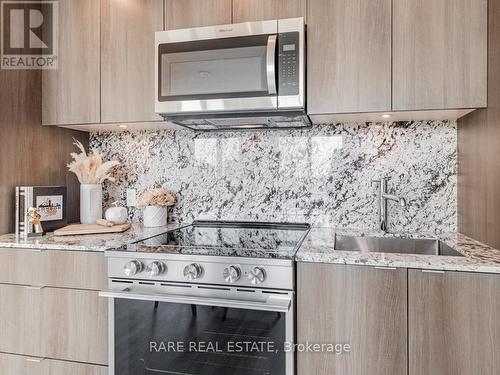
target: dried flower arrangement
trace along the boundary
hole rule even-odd
[[[157,189],[152,189],[145,192],[140,195],[137,201],[136,206],[139,208],[144,208],[148,206],[157,206],[166,207],[171,206],[175,204],[175,199],[171,193],[162,188],[155,188]]]
[[[110,174],[110,170],[114,167],[120,164],[118,161],[113,161],[103,162],[101,153],[94,149],[88,154],[81,142],[75,139],[73,144],[82,152],[78,153],[71,153],[73,161],[67,165],[68,169],[76,175],[81,184],[100,184],[107,180],[114,182],[115,180]]]

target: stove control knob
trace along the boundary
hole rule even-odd
[[[154,261],[148,265],[146,269],[148,276],[153,277],[158,276],[164,273],[166,269],[166,265],[162,262],[158,261]]]
[[[194,263],[185,267],[183,273],[185,277],[189,280],[194,280],[198,279],[202,276],[203,270],[203,268],[198,264]]]
[[[124,271],[125,275],[130,277],[135,275],[139,273],[143,270],[143,265],[140,261],[136,260],[132,260],[125,264],[124,269]]]
[[[265,280],[266,276],[264,269],[260,267],[254,267],[248,274],[247,276],[251,283],[251,284],[256,285],[260,284]]]
[[[230,265],[230,266],[224,269],[223,274],[224,279],[226,282],[233,283],[239,280],[241,276],[241,269],[239,266],[235,265]]]

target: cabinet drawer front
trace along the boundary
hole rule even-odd
[[[10,354],[0,353],[0,373],[3,375],[49,375],[45,361],[43,358],[30,357],[19,355],[14,355]]]
[[[97,291],[80,290],[56,288],[35,288],[27,286],[0,284],[0,352],[16,353],[32,356],[53,358],[65,360],[107,365],[107,329],[108,319],[107,300],[99,296]]]
[[[65,360],[107,365],[108,338],[108,304],[106,299],[99,296],[97,291],[74,290],[68,289],[46,288],[43,291],[42,325],[41,332],[44,348],[43,352],[46,357],[61,359]]]
[[[38,356],[42,355],[40,328],[41,320],[41,290],[36,290],[29,287],[23,286],[0,284],[0,351],[11,352]]]
[[[45,261],[44,266],[39,275],[38,285],[42,285],[54,287],[76,288],[79,289],[100,290],[105,289],[107,285],[107,274],[106,263],[104,253],[100,252],[59,251],[47,251],[45,255]]]
[[[108,375],[108,367],[88,364],[78,363],[63,361],[51,360],[47,360],[46,364],[48,371],[48,375]]]
[[[0,353],[0,373],[3,375],[69,375],[107,375],[107,367],[94,365],[70,362],[31,357]]]
[[[45,252],[16,249],[12,249],[0,248],[0,283],[22,284],[29,285],[36,285],[36,278],[35,271],[40,265],[44,263],[45,256]]]
[[[103,253],[96,252],[59,251],[55,250],[41,251],[35,251],[26,249],[0,249],[0,283],[47,286],[83,289],[98,290],[105,288],[106,284],[106,263]]]

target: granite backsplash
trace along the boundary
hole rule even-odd
[[[117,182],[105,185],[105,199],[107,206],[116,200],[125,205],[126,188],[136,188],[139,193],[148,188],[162,186],[175,193],[178,203],[170,212],[170,222],[186,222],[196,219],[308,222],[315,226],[335,226],[372,229],[378,226],[377,187],[372,185],[372,180],[382,177],[391,177],[388,190],[407,199],[408,205],[405,210],[393,202],[389,203],[389,230],[418,231],[422,230],[455,231],[457,226],[457,133],[456,122],[424,122],[323,124],[300,130],[221,132],[194,132],[190,130],[171,130],[91,134],[91,146],[103,152],[106,158],[119,160],[122,164],[116,171]],[[141,218],[141,210],[130,209],[131,218]]]

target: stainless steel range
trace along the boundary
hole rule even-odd
[[[122,375],[157,374],[203,375],[207,374],[232,375],[294,375],[294,354],[285,350],[285,344],[294,342],[294,298],[295,282],[294,255],[310,229],[306,224],[294,224],[196,221],[191,225],[108,252],[109,289],[100,293],[109,299],[110,333],[110,374]]]

